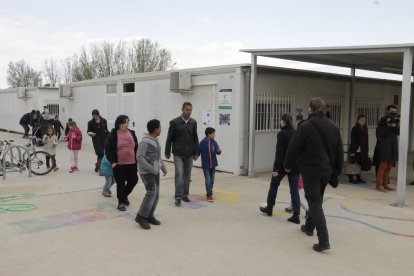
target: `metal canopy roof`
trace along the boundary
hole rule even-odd
[[[392,45],[382,45],[360,46],[332,47],[289,48],[271,49],[243,49],[239,51],[249,53],[259,56],[314,63],[335,66],[353,68],[380,72],[398,74],[402,74],[403,64],[403,52],[408,49],[414,48],[414,44],[396,44]]]

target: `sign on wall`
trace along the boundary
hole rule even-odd
[[[219,104],[218,102],[219,109],[232,109],[232,89],[220,89],[219,94]]]

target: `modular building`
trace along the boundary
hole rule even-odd
[[[91,113],[92,109],[98,109],[103,117],[108,120],[110,127],[114,127],[114,121],[119,114],[127,114],[130,119],[130,127],[136,131],[139,139],[146,130],[146,122],[151,119],[160,119],[162,126],[161,144],[164,148],[170,119],[180,116],[182,103],[189,101],[193,104],[193,118],[197,120],[199,140],[203,139],[205,128],[209,126],[216,128],[216,138],[224,153],[219,158],[219,170],[241,175],[247,175],[249,159],[249,119],[251,68],[250,64],[224,66],[187,69],[170,71],[117,76],[65,84],[60,87],[60,116],[63,123],[69,118],[74,119],[85,134],[88,121],[92,118]],[[352,83],[354,94],[350,102],[351,76],[263,66],[258,66],[257,74],[254,130],[255,130],[254,172],[270,171],[273,165],[277,135],[279,128],[279,119],[283,113],[291,113],[295,122],[307,118],[308,101],[311,97],[320,96],[330,105],[332,119],[340,128],[344,142],[347,144],[350,128],[354,125],[358,114],[363,113],[368,117],[370,155],[372,156],[376,140],[375,135],[376,124],[385,111],[385,107],[390,104],[401,104],[401,82],[388,80],[356,77]],[[83,142],[91,144],[91,139],[86,137]],[[411,148],[413,143],[412,138],[410,142]]]
[[[0,90],[0,129],[5,131],[22,132],[23,130],[19,123],[20,119],[25,113],[29,113],[33,110],[40,110],[42,113],[44,105],[48,107],[51,115],[59,115],[59,88],[55,87],[22,87],[20,88],[12,88]]]

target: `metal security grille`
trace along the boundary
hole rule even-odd
[[[59,100],[53,99],[45,99],[45,107],[46,105],[49,111],[49,114],[53,116],[58,116],[59,114]]]
[[[286,113],[291,113],[292,108],[294,101],[294,95],[290,94],[260,94],[256,96],[256,119],[255,130],[260,133],[267,132],[274,132],[280,129],[279,122],[282,115]]]
[[[330,110],[330,118],[337,126],[340,130],[342,127],[342,112],[344,109],[345,97],[339,96],[311,96],[311,98],[314,97],[319,97],[323,99]]]
[[[382,106],[383,100],[382,98],[378,98],[372,97],[368,98],[358,97],[360,98],[356,98],[356,107],[355,111],[357,116],[361,114],[365,115],[367,120],[367,127],[376,127],[379,120],[382,115],[382,110],[383,110]]]

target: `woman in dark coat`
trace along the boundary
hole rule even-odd
[[[278,133],[277,138],[276,152],[271,181],[267,199],[267,207],[260,207],[261,211],[269,216],[272,216],[274,204],[275,206],[278,188],[281,182],[286,175],[288,176],[291,198],[293,214],[292,217],[287,220],[296,224],[300,224],[299,214],[300,216],[300,199],[298,189],[298,183],[300,172],[297,164],[289,173],[285,171],[284,166],[285,156],[291,139],[295,132],[293,126],[292,117],[288,114],[284,114],[282,117],[280,122],[281,126],[281,131]]]
[[[87,131],[88,135],[92,137],[93,146],[97,157],[97,161],[95,164],[95,172],[99,171],[101,163],[104,153],[105,142],[109,131],[108,132],[107,121],[101,117],[98,110],[94,109],[92,113],[93,118],[88,123]]]
[[[112,165],[114,177],[117,185],[118,210],[122,211],[126,211],[126,208],[129,204],[128,196],[133,190],[138,181],[136,152],[137,154],[138,142],[134,131],[129,129],[129,118],[125,115],[119,115],[115,122],[115,127],[109,134],[106,140],[105,147],[105,154],[108,160]]]
[[[351,144],[349,149],[350,159],[350,163],[358,163],[361,167],[361,171],[367,171],[371,169],[371,163],[368,155],[369,149],[368,129],[366,125],[366,115],[360,114],[357,118],[357,122],[351,131]],[[362,178],[361,180],[361,175],[360,174],[356,175],[349,175],[349,182],[355,184],[366,183]]]

